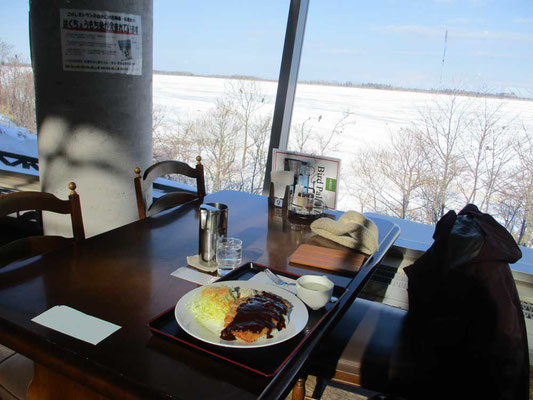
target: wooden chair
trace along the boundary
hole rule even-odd
[[[85,239],[85,235],[81,211],[79,196],[76,192],[76,184],[72,181],[68,186],[70,190],[69,200],[61,200],[51,193],[26,191],[0,195],[0,217],[5,219],[9,215],[23,211],[33,210],[42,211],[48,211],[63,214],[70,214],[73,234],[73,238],[67,238],[60,236],[41,235],[24,237],[20,238],[14,237],[0,245],[0,267],[5,266],[14,261],[23,259],[54,250],[69,244],[73,242],[77,242]]]
[[[403,394],[412,387],[413,365],[408,342],[404,329],[407,312],[398,308],[360,298],[359,294],[387,253],[392,258],[400,257],[397,261],[399,266],[404,255],[397,255],[393,249],[389,250],[399,235],[400,228],[388,221],[380,220],[379,247],[369,260],[366,273],[362,275],[360,270],[354,279],[360,281],[353,293],[357,295],[352,303],[342,315],[335,326],[321,339],[321,343],[308,363],[306,371],[297,381],[292,391],[292,400],[299,400],[320,398],[326,382],[333,382],[343,385],[359,387],[380,393],[393,394]],[[316,376],[317,384],[311,397],[305,394],[305,384],[307,375]]]
[[[139,166],[134,169],[135,176],[134,181],[139,217],[141,219],[145,218],[167,209],[198,199],[203,199],[206,194],[204,176],[204,169],[201,163],[201,156],[196,156],[197,163],[195,168],[190,167],[187,163],[172,160],[159,162],[149,167],[141,178]],[[158,199],[152,201],[148,208],[143,195],[156,179],[167,174],[178,174],[196,179],[197,187],[197,192],[184,190],[168,193]]]
[[[375,392],[399,395],[406,395],[414,381],[414,366],[405,330],[407,311],[369,300],[357,298],[344,315],[339,323],[323,340],[321,346],[311,361],[306,373],[316,376],[317,385],[312,396],[305,393],[305,376],[299,379],[293,390],[292,399],[297,400],[321,398],[326,383],[331,382],[343,385],[358,387]]]

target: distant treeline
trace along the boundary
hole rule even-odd
[[[506,93],[489,93],[455,89],[424,89],[400,87],[387,84],[373,83],[336,82],[332,81],[316,80],[301,80],[297,83],[304,84],[330,86],[345,87],[362,88],[383,90],[406,91],[410,92],[446,94],[473,97],[479,97],[508,98],[520,100],[532,100],[531,98],[521,97],[512,92]],[[198,77],[219,78],[243,80],[257,81],[276,82],[276,80],[260,78],[246,75],[201,74],[197,74],[185,71],[166,71],[154,70],[153,74],[166,75],[189,76]]]
[[[242,75],[233,75],[211,74],[197,74],[189,72],[183,71],[166,71],[154,70],[153,72],[154,74],[165,75],[189,76],[199,77],[218,78],[255,81],[261,81],[276,82],[273,80],[265,79],[252,76]]]
[[[363,88],[386,90],[407,91],[411,92],[430,93],[448,94],[455,95],[473,97],[484,97],[507,98],[526,100],[530,100],[532,99],[517,96],[514,92],[506,93],[486,93],[456,89],[424,89],[400,87],[387,84],[373,83],[359,83],[361,84],[350,82],[331,82],[319,80],[303,80],[298,83],[332,86]]]

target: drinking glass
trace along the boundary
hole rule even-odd
[[[315,199],[313,194],[309,193],[305,196],[304,201],[304,207],[308,214],[309,214],[312,212],[315,205]]]
[[[219,276],[223,276],[240,265],[242,261],[242,240],[235,238],[222,237],[217,240],[216,251],[217,272]]]

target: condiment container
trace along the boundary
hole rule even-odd
[[[227,236],[228,206],[221,203],[207,203],[200,206],[199,242],[199,252],[201,260],[206,263],[210,263],[215,261],[216,253],[216,244],[219,237]]]
[[[333,291],[334,283],[325,276],[309,275],[302,275],[296,282],[296,292],[298,297],[313,310],[317,310],[325,306],[331,298]]]

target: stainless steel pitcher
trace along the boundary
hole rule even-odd
[[[200,217],[199,240],[199,253],[202,261],[208,263],[215,261],[216,251],[216,243],[218,238],[222,236],[227,236],[228,207],[224,204],[218,203],[207,203],[200,206]]]

